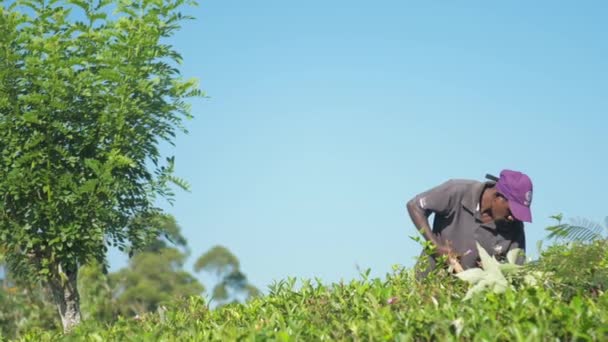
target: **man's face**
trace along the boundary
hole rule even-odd
[[[496,195],[492,203],[492,215],[495,221],[503,221],[501,220],[513,221],[514,219],[510,210],[508,201],[503,195],[496,191]]]

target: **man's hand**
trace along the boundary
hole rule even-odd
[[[462,271],[463,269],[458,260],[456,253],[453,252],[449,246],[449,241],[447,245],[439,244],[431,230],[426,213],[416,203],[415,198],[407,202],[407,209],[414,224],[418,230],[428,242],[432,242],[435,246],[435,255],[440,257],[445,255],[453,270],[457,273]]]
[[[449,258],[453,256],[454,254],[454,253],[450,247],[448,246],[437,244],[436,251],[436,253],[438,257],[445,256]]]
[[[459,273],[463,271],[464,270],[457,258],[450,257],[449,256],[448,261],[454,272],[455,273]]]
[[[438,245],[436,249],[436,253],[439,257],[444,256],[446,257],[449,264],[451,266],[455,273],[463,272],[463,268],[460,263],[458,259],[457,253],[454,252],[449,246],[450,245]]]

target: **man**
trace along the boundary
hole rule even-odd
[[[458,260],[464,269],[478,266],[479,255],[476,246],[476,241],[491,255],[496,256],[499,260],[505,256],[507,252],[515,248],[519,248],[525,251],[525,243],[524,222],[533,222],[530,207],[532,199],[532,182],[528,176],[518,171],[502,170],[498,179],[491,177],[492,181],[482,182],[471,180],[450,180],[416,196],[407,203],[407,210],[414,224],[424,237],[435,246],[435,253],[428,258],[429,263],[426,269],[418,270],[418,276],[423,277],[435,268],[437,259],[442,256]],[[434,219],[432,231],[427,218],[434,213]],[[524,257],[520,256],[517,261],[520,264],[524,262]]]

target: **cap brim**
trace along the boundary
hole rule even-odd
[[[509,201],[509,207],[513,215],[517,220],[531,223],[532,221],[531,211],[530,208],[520,204],[514,201]]]

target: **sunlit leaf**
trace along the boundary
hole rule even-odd
[[[485,275],[485,273],[483,269],[479,268],[471,268],[455,274],[456,276],[457,277],[463,280],[471,283],[475,283],[482,279]]]
[[[521,253],[523,253],[523,250],[519,248],[516,248],[509,251],[506,256],[508,263],[512,264],[516,264],[518,258]]]

